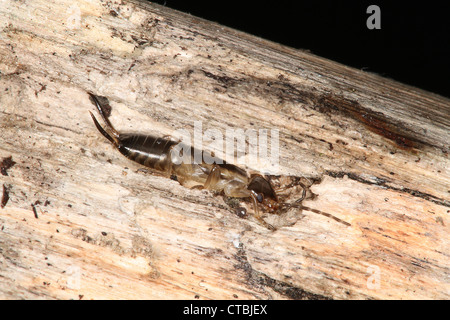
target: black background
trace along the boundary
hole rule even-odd
[[[350,66],[371,72],[439,94],[450,97],[450,6],[444,2],[416,1],[315,1],[311,0],[283,1],[187,1],[162,0],[154,2],[267,39],[296,48],[309,50],[315,54]],[[366,21],[370,14],[366,13],[367,7],[372,4],[378,5],[381,10],[381,30],[369,30],[366,25]]]

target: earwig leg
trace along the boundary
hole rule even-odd
[[[251,196],[253,204],[254,210],[254,215],[257,219],[261,219],[261,217],[259,213],[257,202],[257,198],[256,197],[252,192]]]
[[[204,185],[204,188],[210,190],[214,190],[215,188],[215,187],[220,180],[220,167],[216,165],[211,169],[211,170],[206,181]]]
[[[306,187],[301,183],[298,184],[302,187],[302,194],[301,198],[296,200],[295,202],[298,203],[302,202],[305,199],[306,195]]]
[[[173,162],[171,161],[169,161],[168,167],[166,172],[166,176],[170,179],[172,177],[173,171]]]
[[[306,194],[307,188],[303,183],[299,182],[296,184],[291,184],[287,186],[278,188],[275,190],[276,194],[278,194],[285,191],[286,190],[291,188],[295,186],[296,185],[300,185],[302,189],[302,194],[301,198],[296,200],[295,202],[298,203],[302,202],[306,197]]]
[[[256,193],[252,192],[253,191],[246,189],[241,183],[235,182],[230,182],[225,186],[223,190],[226,196],[242,198],[243,197],[251,197],[254,209],[253,215],[258,222],[262,225],[270,230],[276,230],[273,226],[265,221],[262,217],[258,208],[258,202]]]
[[[254,217],[264,226],[270,230],[276,230],[273,226],[265,221],[260,214],[258,208],[256,195],[252,193],[251,195],[252,201],[253,199],[254,213]]]

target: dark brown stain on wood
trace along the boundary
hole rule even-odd
[[[9,195],[8,188],[5,184],[3,184],[3,188],[1,204],[1,208],[4,208],[6,205],[9,199]]]
[[[300,88],[291,84],[287,81],[280,81],[280,78],[276,79],[263,79],[251,77],[233,78],[223,75],[218,75],[202,69],[203,74],[208,78],[216,80],[222,86],[226,89],[230,89],[238,84],[249,86],[248,94],[256,93],[270,96],[274,96],[283,101],[288,101],[305,104],[322,113],[338,112],[343,113],[361,123],[369,130],[379,135],[384,137],[395,144],[398,148],[411,151],[415,148],[419,148],[420,144],[417,138],[414,138],[414,134],[401,123],[394,123],[394,121],[381,112],[369,110],[356,101],[332,94],[322,94],[313,87],[304,87]]]
[[[382,136],[395,143],[396,146],[402,149],[411,151],[419,146],[415,138],[414,139],[400,123],[394,123],[385,115],[383,113],[365,109],[359,102],[334,95],[327,95],[319,99],[319,110],[326,112],[330,109],[337,110],[345,113],[364,125],[366,128],[375,133]]]
[[[12,156],[8,156],[10,157],[3,158],[2,162],[0,164],[0,171],[3,176],[8,176],[7,170],[9,169],[17,163],[12,160]]]

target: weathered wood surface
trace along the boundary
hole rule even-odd
[[[0,180],[7,188],[9,200],[0,212],[0,298],[86,299],[115,298],[255,299],[318,298],[351,299],[450,298],[449,259],[449,100],[390,80],[213,24],[163,7],[131,1],[4,1],[0,1],[0,159],[11,156],[15,163]],[[108,97],[113,108],[111,119],[118,129],[166,135],[177,129],[193,130],[194,120],[202,121],[203,130],[233,128],[280,129],[280,166],[276,174],[320,180],[310,188],[318,197],[304,201],[305,205],[329,213],[350,223],[350,227],[326,217],[303,210],[295,224],[270,231],[251,220],[239,219],[225,199],[203,190],[188,189],[165,177],[138,171],[140,167],[122,156],[97,132],[87,111],[95,111],[85,91]],[[249,169],[265,172],[271,169],[255,163]]]

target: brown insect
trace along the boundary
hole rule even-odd
[[[172,151],[180,142],[150,135],[127,133],[120,133],[113,127],[105,113],[104,107],[100,103],[98,97],[91,93],[88,93],[106,125],[106,129],[100,125],[94,115],[90,112],[95,125],[101,134],[106,138],[126,157],[145,166],[167,174],[167,176],[175,176],[181,185],[188,187],[200,187],[216,193],[222,193],[229,197],[248,198],[252,200],[254,210],[253,215],[260,223],[270,229],[275,228],[264,220],[258,207],[262,207],[266,213],[276,214],[287,208],[294,207],[305,209],[315,212],[319,210],[303,207],[300,203],[305,197],[307,189],[303,186],[302,197],[292,204],[281,203],[270,182],[261,175],[257,174],[250,175],[244,170],[234,165],[221,161],[211,164],[203,162],[196,164],[193,158],[197,151],[191,146],[191,161],[180,161],[180,155]],[[238,216],[246,216],[245,209],[240,206]],[[336,220],[341,220],[328,214],[324,214]]]

